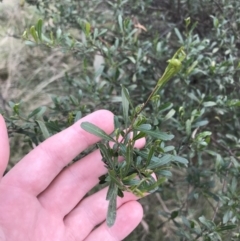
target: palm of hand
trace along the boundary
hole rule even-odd
[[[101,156],[99,151],[94,151],[79,161],[67,167],[66,166],[77,154],[99,140],[97,137],[83,131],[79,126],[81,121],[89,121],[103,129],[109,134],[113,129],[113,118],[111,113],[107,111],[97,111],[81,120],[72,126],[42,143],[25,157],[9,172],[0,180],[0,241],[62,241],[121,240],[127,236],[137,225],[142,217],[142,207],[135,201],[136,197],[132,194],[126,192],[124,198],[118,200],[118,213],[116,223],[112,228],[108,228],[105,222],[106,212],[108,203],[105,199],[107,190],[104,189],[86,198],[82,198],[98,183],[98,177],[104,174],[106,170],[101,160]],[[0,115],[0,141],[1,145],[0,154],[0,174],[3,173],[6,166],[9,154],[8,140],[5,125]],[[138,146],[140,147],[144,145],[144,141],[139,141]]]

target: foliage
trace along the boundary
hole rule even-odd
[[[110,148],[107,141],[99,144],[106,165],[112,165],[111,159],[117,164],[110,167],[109,176],[101,177],[101,182],[108,181],[115,191],[108,194],[108,198],[112,200],[115,196],[128,187],[134,192],[140,187],[144,190],[136,176],[137,165],[145,165],[144,173],[140,172],[144,179],[151,178],[150,173],[146,173],[150,166],[161,180],[163,176],[167,179],[153,195],[142,201],[146,210],[146,215],[142,224],[145,229],[140,228],[130,236],[128,240],[159,240],[239,240],[239,234],[239,156],[239,105],[239,32],[240,4],[235,0],[163,1],[156,0],[140,1],[119,0],[113,1],[96,0],[92,1],[50,1],[26,1],[37,5],[38,11],[44,20],[33,27],[26,26],[27,31],[23,35],[31,49],[41,48],[50,53],[58,48],[65,54],[71,54],[79,66],[76,71],[67,71],[61,81],[60,89],[52,91],[52,105],[38,107],[29,114],[24,108],[25,103],[18,100],[8,100],[13,111],[9,115],[4,109],[0,110],[6,118],[10,134],[21,133],[31,145],[37,145],[47,137],[60,131],[79,119],[83,115],[99,108],[105,108],[114,111],[116,128],[115,135],[121,139],[109,137],[116,145]],[[164,75],[167,60],[171,58],[180,46],[183,46],[186,56],[181,69],[175,78],[162,87],[143,110],[142,106],[154,89],[159,78]],[[135,139],[148,134],[145,150],[140,151],[133,148]],[[133,143],[122,130],[129,127],[134,132]],[[118,155],[125,155],[125,162],[119,163],[115,161]],[[189,162],[188,168],[178,163],[186,158]],[[114,177],[121,175],[121,184]],[[85,124],[84,128],[91,130],[91,126]],[[169,61],[169,64],[180,64],[175,61]],[[49,93],[52,85],[48,85]],[[124,171],[124,175],[116,172]]]

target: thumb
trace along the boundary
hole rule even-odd
[[[1,114],[0,116],[0,178],[1,178],[6,168],[8,161],[10,152],[8,136],[7,131],[6,125],[4,120]]]

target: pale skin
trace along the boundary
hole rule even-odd
[[[97,241],[117,241],[122,240],[131,233],[141,220],[143,215],[143,211],[141,205],[136,201],[137,197],[130,193],[125,193],[124,198],[119,198],[117,204],[117,218],[113,227],[109,228],[105,223],[108,202],[105,200],[107,189],[104,189],[90,196],[84,198],[86,193],[98,184],[98,177],[107,172],[101,159],[99,150],[94,151],[75,163],[67,167],[68,163],[80,153],[88,147],[100,140],[99,138],[86,132],[80,127],[80,123],[84,121],[90,122],[98,126],[107,133],[113,132],[113,114],[105,110],[100,110],[85,117],[67,129],[51,137],[38,146],[27,155],[4,176],[3,175],[7,165],[10,153],[9,148],[9,142],[5,123],[3,118],[0,114],[0,173],[1,177],[0,184],[0,241]],[[141,140],[136,144],[138,148],[144,147],[145,140]]]

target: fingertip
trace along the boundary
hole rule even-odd
[[[143,217],[143,209],[141,205],[136,201],[129,201],[117,209],[117,217],[115,222],[113,226],[112,227],[108,227],[106,223],[107,222],[105,222],[97,228],[85,239],[86,241],[105,240],[122,240],[126,238],[139,224],[141,221]]]
[[[8,161],[10,153],[9,144],[8,135],[5,121],[2,115],[0,113],[0,141],[1,145],[0,150],[0,175],[1,177],[6,168]]]
[[[140,149],[144,147],[146,143],[146,138],[140,138],[142,139],[138,139],[135,144],[135,147]]]
[[[118,240],[122,240],[128,236],[139,224],[141,221],[143,217],[143,208],[141,204],[139,202],[135,201],[129,201],[120,207],[117,211],[117,218],[115,224],[111,227],[106,227],[110,236],[114,237]]]

